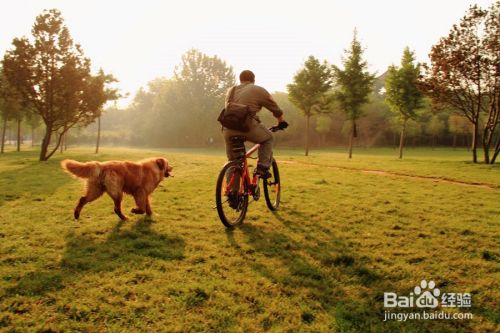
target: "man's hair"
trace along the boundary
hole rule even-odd
[[[255,82],[255,76],[253,72],[249,70],[245,70],[241,72],[239,76],[240,82]]]

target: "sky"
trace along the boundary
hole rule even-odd
[[[355,28],[365,50],[364,57],[368,62],[370,71],[382,74],[390,64],[398,64],[406,45],[415,52],[417,61],[425,62],[431,47],[450,31],[452,25],[459,22],[471,4],[478,4],[484,8],[489,7],[494,0],[377,0],[306,0],[249,0],[245,1],[211,0],[139,0],[18,0],[3,2],[0,14],[0,55],[12,47],[12,38],[29,35],[35,19],[44,9],[56,8],[60,10],[74,40],[82,46],[86,56],[90,58],[94,69],[100,68],[116,77],[122,93],[130,93],[130,97],[119,102],[125,107],[138,89],[157,77],[172,77],[175,66],[179,64],[183,53],[193,47],[210,56],[216,55],[233,67],[236,75],[246,68],[256,73],[256,83],[271,91],[284,91],[309,55],[339,66],[345,49],[349,46]]]

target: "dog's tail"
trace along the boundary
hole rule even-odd
[[[71,160],[66,159],[66,160],[61,161],[61,167],[66,171],[78,177],[82,178],[86,178],[97,177],[100,172],[100,168],[96,162],[92,162],[82,163],[77,161]]]

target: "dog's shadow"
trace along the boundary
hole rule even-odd
[[[140,267],[145,258],[170,261],[183,259],[185,243],[181,237],[157,233],[151,229],[152,220],[140,219],[128,229],[121,228],[125,222],[119,221],[104,241],[96,234],[90,234],[70,232],[66,237],[66,250],[58,264],[49,264],[37,271],[28,273],[19,279],[17,285],[7,291],[8,294],[37,295],[42,295],[47,292],[64,288],[65,283],[85,274],[108,272],[124,268],[132,270],[136,267]]]

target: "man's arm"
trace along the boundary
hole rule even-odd
[[[263,93],[262,106],[266,108],[273,113],[274,117],[275,117],[279,120],[277,121],[282,121],[283,117],[283,112],[274,100],[270,93],[266,91],[268,90],[263,89]]]

